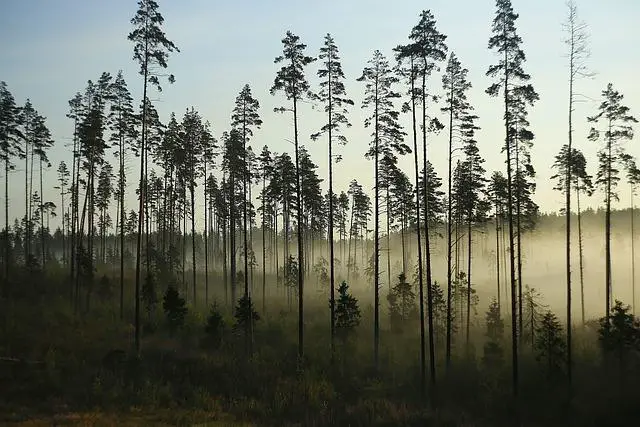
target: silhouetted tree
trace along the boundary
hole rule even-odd
[[[568,48],[569,70],[568,142],[565,153],[567,156],[566,160],[565,179],[566,184],[565,199],[566,245],[566,252],[567,318],[567,344],[568,376],[570,381],[572,374],[572,312],[571,259],[571,198],[572,170],[573,164],[572,157],[574,153],[572,144],[573,138],[573,114],[575,102],[574,86],[578,78],[590,76],[585,63],[589,55],[588,44],[588,37],[585,24],[578,19],[577,6],[574,0],[569,0],[567,4],[568,14],[563,28],[567,35],[565,42]]]
[[[270,91],[272,95],[280,91],[284,92],[287,99],[292,101],[292,110],[288,110],[284,108],[276,109],[277,111],[293,111],[296,178],[297,237],[298,241],[298,340],[298,353],[300,360],[304,353],[304,305],[303,300],[304,280],[303,239],[302,224],[303,212],[301,198],[301,182],[299,159],[298,126],[298,102],[308,98],[314,98],[304,74],[304,68],[316,59],[303,54],[307,46],[299,41],[299,37],[288,30],[283,41],[283,54],[275,58],[275,63],[286,63],[278,72]]]
[[[205,332],[207,335],[207,344],[213,348],[216,349],[220,348],[223,342],[224,332],[226,325],[223,317],[217,304],[214,302],[208,315],[205,327]]]
[[[116,192],[118,208],[117,211],[116,224],[119,225],[120,253],[120,318],[123,319],[124,315],[124,260],[125,256],[124,251],[125,238],[124,233],[124,223],[126,219],[125,195],[126,191],[126,175],[125,170],[127,151],[135,145],[134,141],[137,137],[135,122],[136,118],[133,109],[133,101],[123,76],[122,71],[119,71],[111,87],[112,95],[112,101],[110,109],[111,137],[112,145],[117,149],[116,156],[118,159],[118,178]]]
[[[387,297],[389,304],[389,313],[392,330],[403,331],[410,319],[415,317],[416,313],[416,297],[411,285],[407,282],[405,274],[401,273],[398,277],[398,281],[391,289]]]
[[[344,345],[355,328],[359,325],[361,315],[357,299],[349,292],[347,283],[344,280],[338,288],[338,296],[335,313],[336,317],[336,334],[343,343]]]
[[[564,144],[555,158],[555,163],[551,166],[558,172],[550,178],[557,180],[557,185],[553,188],[564,193],[573,188],[576,194],[578,230],[580,287],[581,301],[581,311],[582,325],[585,326],[584,289],[583,266],[583,253],[580,200],[580,194],[584,193],[590,196],[593,191],[592,177],[587,172],[586,166],[587,164],[583,153],[575,148],[571,148],[572,154],[567,154],[568,148],[568,144]],[[568,185],[567,177],[570,177],[571,185]],[[571,164],[569,168],[567,164],[570,160]],[[568,346],[567,356],[570,351]],[[566,173],[570,170],[570,176]]]
[[[536,329],[535,348],[536,358],[540,362],[544,362],[546,366],[548,379],[556,378],[563,373],[566,359],[567,359],[567,349],[565,341],[562,336],[563,332],[560,323],[555,314],[548,310],[542,318],[540,324]]]
[[[504,350],[503,350],[502,346],[504,334],[504,323],[496,300],[493,299],[486,314],[486,334],[487,340],[484,345],[484,351],[483,360],[484,364],[491,368],[494,368],[502,363]]]
[[[605,298],[606,307],[605,316],[608,320],[611,305],[611,205],[612,199],[617,199],[616,187],[620,179],[619,174],[619,168],[623,166],[624,154],[623,141],[633,139],[633,130],[631,124],[638,122],[630,113],[630,109],[622,104],[623,95],[614,89],[610,82],[602,93],[603,100],[599,107],[596,115],[589,117],[588,121],[594,124],[589,133],[589,140],[595,142],[601,141],[603,145],[598,152],[598,170],[595,183],[604,192],[605,216]],[[594,126],[603,125],[602,131]]]
[[[140,287],[141,283],[140,268],[145,199],[143,189],[146,178],[146,152],[148,96],[147,92],[149,83],[161,92],[159,69],[166,69],[169,53],[180,51],[175,44],[167,38],[162,28],[165,19],[160,13],[158,3],[153,0],[138,0],[138,11],[130,21],[134,28],[127,38],[134,43],[134,54],[133,59],[140,64],[140,73],[143,77],[143,88],[142,129],[140,147],[140,185],[138,221],[138,231],[136,257],[135,300],[135,343],[136,351],[140,353],[140,329],[139,324],[140,308]],[[171,74],[168,78],[169,83],[173,83],[175,77]]]
[[[493,21],[492,28],[493,35],[490,39],[488,45],[490,49],[494,49],[501,59],[497,64],[490,66],[486,74],[497,80],[485,91],[491,96],[498,96],[502,90],[504,98],[504,106],[505,140],[504,150],[506,154],[508,191],[507,214],[509,226],[509,246],[511,297],[512,349],[512,370],[513,392],[517,395],[518,387],[518,334],[516,305],[517,301],[516,282],[514,229],[513,218],[512,163],[515,159],[513,153],[518,135],[515,125],[518,118],[518,112],[522,113],[524,109],[519,107],[527,104],[531,105],[539,97],[531,85],[527,83],[531,76],[524,71],[523,66],[525,55],[521,48],[522,39],[517,33],[515,23],[519,16],[514,11],[510,0],[496,0],[496,15]],[[517,283],[520,288],[522,283]]]
[[[321,67],[318,71],[318,76],[321,80],[318,95],[319,101],[325,105],[324,109],[327,114],[327,123],[323,125],[320,131],[310,137],[315,140],[326,133],[328,137],[328,183],[329,187],[328,208],[328,231],[330,283],[330,325],[331,351],[334,347],[335,323],[335,300],[334,229],[334,203],[333,180],[333,142],[340,144],[346,144],[346,138],[341,132],[342,125],[347,128],[351,126],[347,118],[347,105],[353,105],[353,101],[347,97],[344,82],[345,77],[341,65],[338,48],[331,34],[326,34],[323,46],[320,50],[319,58],[322,63]]]
[[[366,157],[374,160],[374,275],[374,359],[376,368],[378,367],[379,355],[379,250],[379,191],[380,187],[379,172],[379,156],[396,152],[402,155],[410,152],[410,148],[403,142],[404,133],[398,121],[399,112],[394,106],[394,100],[400,96],[393,88],[398,80],[388,62],[381,52],[376,50],[359,80],[365,82],[365,96],[362,107],[371,109],[371,115],[365,119],[365,127],[372,127],[372,141]]]
[[[170,331],[173,336],[176,330],[181,328],[184,324],[185,318],[188,311],[184,298],[181,297],[175,287],[171,284],[168,288],[163,298],[163,309],[165,313]]]
[[[630,307],[625,305],[620,301],[616,300],[608,315],[600,319],[599,336],[599,341],[602,349],[605,355],[616,357],[622,371],[631,352],[640,350],[640,322],[630,312]]]

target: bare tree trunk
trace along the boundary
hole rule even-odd
[[[414,162],[415,191],[416,203],[415,207],[416,221],[417,254],[419,294],[420,339],[421,392],[423,396],[426,394],[426,352],[425,327],[424,298],[424,287],[422,245],[420,223],[420,198],[419,171],[419,158],[417,136],[416,104],[415,81],[415,71],[413,58],[411,58],[411,97],[412,127]],[[435,381],[435,371],[432,369],[430,378],[432,385]]]

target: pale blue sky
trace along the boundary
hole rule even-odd
[[[479,145],[489,171],[503,169],[501,103],[483,93],[490,82],[483,74],[496,57],[486,48],[495,7],[494,0],[433,1],[329,0],[321,2],[284,0],[263,1],[159,0],[166,32],[182,51],[169,59],[169,71],[176,75],[176,84],[153,97],[164,121],[172,110],[181,116],[186,108],[193,106],[211,122],[217,137],[228,128],[234,98],[245,83],[250,83],[260,103],[264,125],[251,142],[257,152],[265,143],[274,151],[292,151],[285,139],[292,139],[291,118],[272,113],[273,107],[281,104],[282,98],[268,93],[278,67],[272,61],[281,51],[281,39],[286,30],[293,30],[308,46],[308,53],[316,56],[326,32],[332,33],[341,51],[348,93],[356,103],[350,116],[353,128],[348,131],[349,145],[340,150],[346,160],[336,168],[336,190],[341,191],[353,177],[370,189],[372,182],[372,163],[362,158],[370,137],[362,124],[365,114],[360,108],[364,84],[355,81],[376,48],[391,58],[393,47],[405,41],[421,10],[428,7],[436,17],[439,30],[449,36],[446,43],[468,69],[473,88],[469,96],[480,117]],[[68,144],[72,135],[72,123],[66,118],[67,100],[106,70],[114,74],[121,68],[138,104],[142,87],[132,55],[132,45],[126,38],[137,3],[132,0],[89,1],[85,0],[1,0],[0,5],[0,80],[5,80],[20,105],[28,96],[47,121],[57,144],[50,156],[56,166],[61,159],[69,159]],[[532,160],[539,176],[536,200],[544,211],[558,210],[563,198],[552,190],[550,165],[560,146],[566,141],[567,70],[561,25],[567,15],[564,0],[513,1],[514,8],[520,15],[518,26],[528,60],[525,66],[541,99],[529,114],[536,137]],[[640,86],[635,78],[640,64],[640,2],[636,0],[578,0],[579,15],[589,26],[591,34],[591,67],[597,74],[594,79],[577,83],[578,91],[595,99],[610,80],[625,96],[626,105],[640,118]],[[324,176],[326,168],[326,141],[309,142],[307,137],[322,124],[322,114],[306,105],[300,119],[301,136]],[[591,171],[595,173],[595,147],[585,139],[589,128],[585,117],[594,113],[598,102],[592,101],[578,105],[575,117],[576,145],[587,153]],[[442,177],[446,171],[446,136],[430,137],[431,160]],[[10,190],[12,215],[22,211],[23,184],[17,175]],[[441,92],[441,75],[436,73],[429,83],[431,92]],[[50,198],[57,203],[59,197],[53,195],[55,166],[48,181]],[[316,88],[315,63],[307,70],[310,81]],[[629,147],[633,155],[640,155],[636,140]],[[409,156],[402,163],[410,173]],[[597,205],[600,198],[594,198],[592,205]]]

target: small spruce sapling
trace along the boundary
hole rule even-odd
[[[357,299],[349,292],[349,287],[344,280],[338,288],[338,298],[336,304],[336,332],[341,341],[345,344],[349,337],[360,323],[361,313],[359,308]]]
[[[164,310],[171,335],[173,335],[177,329],[180,329],[184,324],[188,309],[185,300],[179,294],[174,286],[170,286],[165,293],[163,300],[163,310]]]

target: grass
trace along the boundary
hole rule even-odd
[[[640,400],[630,379],[640,375],[640,363],[633,359],[621,376],[618,367],[607,366],[600,357],[594,330],[576,330],[574,382],[571,396],[563,376],[549,379],[526,345],[521,356],[520,399],[512,398],[508,346],[505,341],[504,363],[490,371],[481,364],[483,331],[475,327],[472,346],[466,351],[461,338],[454,341],[454,358],[447,374],[442,352],[437,354],[438,383],[423,397],[420,392],[419,338],[415,321],[401,334],[389,332],[384,315],[381,336],[381,359],[377,370],[373,365],[372,309],[364,305],[362,324],[348,342],[337,346],[334,364],[329,353],[327,305],[309,303],[306,308],[306,329],[305,360],[297,359],[297,314],[288,309],[285,297],[271,299],[256,328],[252,355],[246,354],[243,335],[227,327],[221,348],[208,348],[204,330],[206,308],[201,304],[201,312],[191,310],[182,329],[175,335],[169,334],[160,311],[153,313],[151,322],[145,320],[141,359],[132,352],[133,326],[127,321],[120,321],[115,300],[95,301],[88,312],[74,313],[65,296],[65,282],[52,277],[37,283],[24,282],[19,296],[0,299],[0,356],[11,356],[24,362],[0,362],[0,424],[33,426],[44,425],[101,425],[316,426],[342,425],[347,426],[566,426],[631,426],[638,420],[637,410]],[[120,349],[125,357],[110,361],[108,354]],[[230,313],[224,312],[227,325],[233,324]],[[219,289],[219,283],[212,282],[212,289]],[[133,318],[128,309],[124,319]]]

